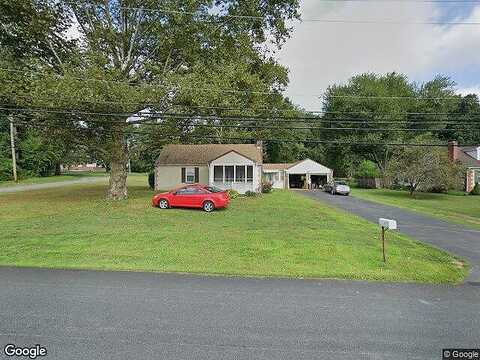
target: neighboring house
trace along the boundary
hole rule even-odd
[[[81,164],[77,164],[65,166],[66,165],[61,165],[61,171],[80,171],[101,172],[105,172],[106,170],[102,165],[95,163],[85,163]]]
[[[460,147],[456,141],[450,141],[448,144],[448,151],[450,160],[459,162],[467,168],[465,179],[465,188],[467,192],[472,191],[476,183],[480,183],[480,146],[468,147]]]
[[[216,144],[182,145],[176,144],[166,145],[162,150],[155,164],[155,190],[165,190],[175,188],[185,184],[198,183],[213,185],[223,189],[233,189],[243,194],[247,191],[261,192],[263,152],[262,142],[256,144]]]
[[[284,188],[315,189],[332,180],[334,175],[332,170],[312,160],[308,159],[287,164],[263,164],[263,150],[261,140],[255,144],[215,144],[183,145],[173,144],[165,146],[162,150],[155,164],[155,190],[166,190],[176,188],[186,184],[200,183],[213,185],[223,189],[233,189],[244,195],[245,191],[261,192],[262,178],[272,183],[274,188]]]
[[[274,188],[283,188],[287,189],[291,188],[306,189],[317,189],[333,179],[333,170],[330,169],[310,159],[306,159],[292,163],[263,164],[263,173],[266,180],[267,181],[272,183]]]

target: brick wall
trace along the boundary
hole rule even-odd
[[[474,171],[475,170],[471,169],[467,171],[466,191],[468,192],[472,191],[475,185],[475,181],[474,183],[475,177]]]

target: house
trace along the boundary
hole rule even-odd
[[[213,185],[223,189],[233,189],[243,194],[247,191],[260,192],[262,180],[263,149],[261,141],[256,144],[210,144],[190,145],[170,144],[163,148],[155,164],[155,190],[170,189],[192,183],[201,183]]]
[[[254,144],[213,144],[185,145],[173,144],[165,146],[162,150],[155,164],[155,190],[173,189],[189,183],[201,183],[213,185],[223,189],[233,189],[243,194],[247,191],[261,192],[262,178],[272,183],[275,188],[317,188],[333,178],[333,171],[309,159],[304,160],[289,164],[263,164],[263,149],[261,141]]]
[[[283,188],[288,189],[292,188],[305,189],[317,189],[333,179],[333,170],[326,167],[310,159],[306,159],[292,163],[270,163],[263,164],[263,173],[266,180],[267,181],[272,183],[274,188]]]
[[[104,166],[100,164],[96,163],[80,163],[82,164],[77,164],[65,166],[66,165],[61,165],[61,170],[62,172],[69,171],[73,172],[77,171],[82,172],[105,172],[106,170]]]
[[[468,192],[472,191],[476,183],[480,183],[480,145],[471,147],[462,147],[457,145],[459,144],[455,141],[449,141],[448,145],[448,149],[449,159],[453,161],[457,161],[467,168],[465,176],[465,190]]]

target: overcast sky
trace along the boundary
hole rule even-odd
[[[292,35],[278,55],[280,62],[290,69],[290,85],[287,93],[293,101],[308,110],[316,110],[321,108],[321,100],[317,98],[330,84],[344,82],[353,75],[364,72],[373,72],[382,73],[395,71],[407,74],[411,80],[424,81],[431,79],[437,74],[449,75],[457,83],[459,92],[473,92],[480,93],[480,25],[441,25],[411,24],[412,22],[445,21],[480,22],[480,3],[475,4],[471,3],[466,4],[410,1],[390,1],[386,0],[341,2],[316,0],[303,0],[301,9],[302,19],[357,20],[406,21],[410,24],[369,24],[304,22],[295,24],[295,29]]]

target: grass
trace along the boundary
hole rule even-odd
[[[399,207],[420,212],[444,220],[470,226],[476,228],[480,228],[480,196],[475,196],[465,195],[461,192],[445,194],[423,193],[416,193],[415,198],[412,198],[407,191],[379,189],[353,189],[352,194],[357,197],[380,203]]]
[[[391,281],[441,282],[456,283],[464,279],[468,269],[461,261],[442,251],[420,243],[397,233],[388,233],[388,263],[383,265],[377,226],[358,218],[293,192],[279,191],[256,198],[240,198],[233,200],[230,208],[208,214],[199,210],[177,209],[161,210],[150,206],[152,192],[146,188],[146,176],[130,177],[129,200],[114,203],[104,200],[105,184],[74,185],[64,188],[0,195],[1,228],[0,243],[0,265],[61,268],[201,273],[256,276],[359,279]]]
[[[0,187],[9,187],[19,185],[42,184],[47,183],[68,181],[75,180],[86,177],[104,177],[108,175],[103,172],[69,172],[61,175],[54,176],[38,177],[33,177],[29,178],[21,179],[17,182],[12,181],[0,181]]]

